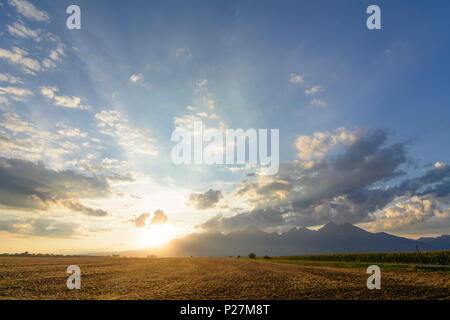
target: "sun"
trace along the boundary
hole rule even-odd
[[[175,237],[175,228],[171,223],[166,223],[161,225],[151,225],[145,229],[143,236],[143,241],[147,247],[148,246],[152,247],[161,245],[166,243]]]

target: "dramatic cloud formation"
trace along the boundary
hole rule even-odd
[[[168,220],[167,216],[165,214],[162,210],[156,210],[154,213],[154,215],[151,220],[151,225],[160,225],[165,224]]]
[[[432,197],[425,197],[413,196],[411,199],[397,203],[384,209],[383,211],[373,214],[374,223],[371,223],[371,228],[383,230],[394,230],[400,227],[409,226],[425,222],[428,220],[434,219],[438,221],[446,221],[450,220],[450,208],[444,206],[446,201],[448,204],[448,199],[444,202],[439,199],[436,199]]]
[[[355,223],[374,221],[390,228],[431,218],[450,223],[447,209],[443,206],[449,201],[450,183],[450,170],[448,166],[440,164],[428,170],[421,176],[404,180],[395,186],[384,185],[389,181],[396,181],[406,174],[399,168],[408,162],[404,143],[386,145],[387,135],[383,130],[348,132],[344,129],[338,129],[334,134],[324,133],[317,133],[312,137],[300,137],[296,143],[301,161],[281,165],[279,173],[275,176],[259,176],[249,181],[245,180],[234,194],[253,206],[252,210],[240,213],[230,217],[216,216],[199,226],[204,229],[211,230],[230,231],[234,229],[241,229],[247,226],[269,227],[290,226],[311,226],[323,224],[330,221]],[[392,201],[403,198],[408,201],[386,208]],[[328,151],[336,147],[342,148],[342,152],[330,156]]]
[[[210,189],[204,193],[197,194],[195,193],[190,194],[189,199],[186,204],[189,205],[193,206],[198,210],[202,210],[207,209],[214,208],[219,201],[223,196],[220,190],[214,190]]]
[[[28,161],[15,159],[9,159],[0,157],[0,205],[5,207],[18,209],[33,210],[45,210],[54,204],[61,204],[73,211],[77,211],[90,216],[107,216],[106,212],[102,210],[89,208],[79,203],[77,199],[84,199],[110,196],[110,187],[106,176],[86,176],[70,171],[55,171],[47,168],[41,163],[36,163]]]
[[[350,144],[354,143],[357,138],[357,132],[349,132],[344,128],[337,128],[334,133],[324,132],[315,132],[313,136],[309,136],[305,135],[299,136],[296,140],[295,145],[298,150],[298,157],[303,160],[308,160],[316,158],[322,159],[326,156],[328,151],[333,148],[340,144],[350,145]]]

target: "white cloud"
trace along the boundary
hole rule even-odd
[[[334,133],[324,132],[315,132],[313,136],[299,136],[296,140],[295,145],[298,150],[298,157],[303,160],[322,159],[326,156],[328,151],[334,147],[341,143],[348,145],[352,144],[357,138],[357,134],[354,132],[350,132],[343,128],[337,128]]]
[[[446,221],[450,220],[450,208],[446,208],[444,204],[437,199],[431,198],[423,198],[415,196],[407,200],[399,202],[376,213],[370,216],[375,220],[368,225],[373,229],[384,230],[394,230],[398,228],[424,223],[431,220],[440,221]]]
[[[50,19],[49,14],[45,11],[37,9],[33,4],[25,0],[9,0],[9,4],[14,7],[15,7],[18,12],[23,16],[29,19],[41,22],[42,21],[49,21]]]
[[[130,81],[134,83],[138,83],[143,87],[149,89],[151,89],[152,86],[146,82],[144,80],[143,74],[141,73],[137,74],[132,74],[129,79],[130,79]]]
[[[290,76],[290,80],[288,80],[292,83],[297,83],[295,84],[303,83],[304,79],[304,75],[294,74],[296,73],[291,73]]]
[[[58,62],[61,60],[61,56],[65,56],[64,48],[63,44],[59,42],[56,48],[52,50],[51,51],[48,58],[47,58],[42,61],[42,65],[47,69],[56,67],[56,62]]]
[[[138,73],[140,74],[132,74],[129,79],[130,79],[131,82],[136,83],[142,80],[143,78],[143,77],[142,73]]]
[[[83,138],[87,137],[87,133],[85,132],[83,132],[78,128],[71,127],[62,122],[59,122],[55,125],[59,128],[61,128],[56,132],[60,135],[66,137],[72,137]]]
[[[317,105],[321,107],[324,107],[326,103],[322,99],[316,98],[315,98],[311,100],[311,105]]]
[[[0,122],[0,128],[4,128],[6,131],[0,130],[0,154],[9,158],[14,157],[29,160],[36,160],[49,159],[58,161],[60,156],[72,153],[74,148],[75,149],[80,147],[67,141],[67,137],[58,133],[55,134],[47,131],[40,130],[32,123],[22,120],[17,114],[9,113],[2,114],[2,122]]]
[[[16,77],[13,76],[7,73],[0,73],[0,82],[8,82],[12,84],[23,84],[23,82],[20,78]]]
[[[63,46],[60,42],[57,46],[57,48],[51,51],[49,57],[51,59],[54,61],[60,61],[61,58],[60,57],[65,55]]]
[[[437,168],[444,168],[446,165],[446,163],[444,162],[436,162],[434,166]]]
[[[34,132],[35,130],[34,126],[31,123],[21,120],[20,117],[16,114],[7,113],[3,115],[3,121],[1,124],[1,126],[9,130],[14,133],[26,133],[30,134]]]
[[[90,106],[84,105],[81,104],[81,98],[80,98],[76,96],[58,96],[54,93],[60,90],[59,89],[55,87],[41,87],[40,90],[42,95],[53,101],[54,105],[66,108],[69,108],[83,110],[90,110],[91,108]]]
[[[314,86],[309,89],[307,89],[305,90],[305,94],[312,95],[316,94],[317,93],[322,90],[322,87],[319,85],[315,86]]]
[[[17,47],[12,47],[12,51],[0,48],[0,59],[4,59],[8,61],[8,62],[12,64],[16,64],[21,66],[24,73],[29,74],[35,75],[35,72],[41,71],[41,64],[37,60],[27,57],[28,52],[24,50]]]
[[[22,21],[17,21],[12,24],[13,25],[8,25],[7,28],[9,33],[14,36],[22,38],[31,38],[38,42],[42,39],[39,37],[40,31],[41,30],[37,29],[35,30],[27,28]]]
[[[150,135],[149,130],[143,130],[129,126],[127,119],[121,116],[119,112],[115,110],[102,110],[101,112],[96,114],[95,117],[98,122],[98,127],[101,128],[100,132],[110,136],[115,137],[120,145],[125,148],[131,153],[135,152],[145,154],[154,155],[158,154],[154,139]]]
[[[29,90],[23,88],[15,87],[7,86],[9,87],[0,87],[0,95],[5,95],[9,96],[12,100],[19,101],[23,101],[29,96],[34,94]]]

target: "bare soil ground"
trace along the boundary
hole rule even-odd
[[[366,286],[367,275],[363,268],[341,268],[299,265],[231,258],[172,258],[168,259],[110,258],[19,258],[5,257],[0,259],[0,299],[199,299],[203,300],[214,299],[450,299],[450,273],[381,270],[381,290],[368,290]],[[81,290],[68,290],[65,284],[69,275],[65,272],[69,265],[78,265],[81,269]]]

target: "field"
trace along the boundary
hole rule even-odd
[[[296,261],[322,261],[345,262],[383,263],[406,264],[440,265],[450,265],[450,251],[415,252],[376,253],[360,253],[338,254],[307,255],[289,256],[277,257],[274,259]]]
[[[368,290],[366,286],[367,275],[364,268],[341,268],[280,263],[269,261],[229,258],[103,258],[99,257],[85,258],[35,258],[1,257],[0,262],[0,299],[450,299],[450,273],[403,270],[382,270],[381,281],[382,290]],[[68,265],[78,265],[81,269],[81,290],[68,290],[65,285],[69,275],[65,272]]]

